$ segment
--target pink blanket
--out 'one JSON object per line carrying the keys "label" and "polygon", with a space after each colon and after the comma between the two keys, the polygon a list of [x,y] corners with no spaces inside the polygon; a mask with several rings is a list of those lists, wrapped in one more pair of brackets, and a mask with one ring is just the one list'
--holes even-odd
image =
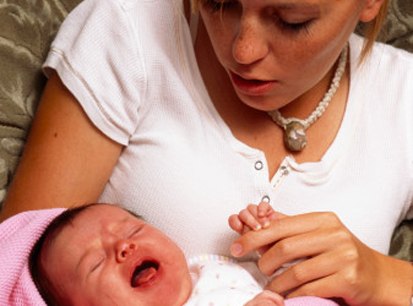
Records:
{"label": "pink blanket", "polygon": [[49,209],[23,212],[0,223],[0,304],[11,306],[39,306],[46,305],[37,290],[29,272],[28,259],[32,248],[35,243],[52,219],[62,212],[64,209],[57,208],[55,209]]}

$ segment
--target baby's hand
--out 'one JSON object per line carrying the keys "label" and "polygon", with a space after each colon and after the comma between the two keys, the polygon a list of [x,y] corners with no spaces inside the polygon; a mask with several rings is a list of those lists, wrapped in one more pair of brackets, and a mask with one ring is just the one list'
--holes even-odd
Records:
{"label": "baby's hand", "polygon": [[276,214],[269,203],[265,202],[261,202],[261,203],[257,205],[253,204],[248,205],[245,209],[241,210],[238,214],[231,215],[228,220],[229,226],[235,231],[240,234],[243,234],[251,230],[258,230],[269,227],[271,221],[277,218]]}
{"label": "baby's hand", "polygon": [[264,290],[263,292],[257,295],[250,301],[243,306],[284,306],[284,301],[282,297],[278,294],[274,292],[268,290]]}

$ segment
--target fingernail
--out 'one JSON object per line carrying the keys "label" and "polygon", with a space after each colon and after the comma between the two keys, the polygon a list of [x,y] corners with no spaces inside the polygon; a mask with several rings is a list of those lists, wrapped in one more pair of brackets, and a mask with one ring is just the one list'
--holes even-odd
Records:
{"label": "fingernail", "polygon": [[230,251],[233,256],[240,256],[242,253],[243,249],[241,244],[237,243],[233,244],[230,248]]}
{"label": "fingernail", "polygon": [[264,225],[263,226],[264,229],[269,227],[270,225],[270,221],[265,221]]}
{"label": "fingernail", "polygon": [[257,231],[262,229],[261,225],[257,224],[254,229]]}

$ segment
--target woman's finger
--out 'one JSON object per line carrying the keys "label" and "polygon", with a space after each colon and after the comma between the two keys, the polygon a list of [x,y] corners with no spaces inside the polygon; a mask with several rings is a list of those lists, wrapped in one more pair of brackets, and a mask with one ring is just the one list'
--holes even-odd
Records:
{"label": "woman's finger", "polygon": [[344,249],[344,247],[348,245],[352,238],[343,228],[338,227],[336,228],[318,229],[313,231],[285,238],[280,240],[271,246],[261,257],[258,263],[260,270],[267,275],[272,275],[278,269],[293,261],[317,256],[335,249]]}
{"label": "woman's finger", "polygon": [[338,271],[337,261],[334,258],[334,254],[325,253],[315,257],[302,260],[293,265],[292,265],[280,274],[273,278],[268,285],[268,289],[281,293],[292,292],[290,291],[310,282],[332,275]]}
{"label": "woman's finger", "polygon": [[285,238],[299,235],[317,230],[321,228],[329,228],[340,226],[342,225],[336,216],[332,213],[313,213],[291,216],[287,216],[277,212],[274,212],[276,219],[271,223],[269,227],[263,230],[255,232],[249,232],[235,240],[231,248],[232,255],[236,257],[244,256],[250,252],[256,250],[261,247],[267,245],[271,245]]}
{"label": "woman's finger", "polygon": [[345,291],[345,290],[341,284],[340,278],[337,275],[333,274],[326,277],[307,283],[300,287],[295,290],[291,291],[287,296],[287,298],[290,298],[302,296],[316,296],[322,298],[328,298],[332,299],[344,296],[350,296]]}

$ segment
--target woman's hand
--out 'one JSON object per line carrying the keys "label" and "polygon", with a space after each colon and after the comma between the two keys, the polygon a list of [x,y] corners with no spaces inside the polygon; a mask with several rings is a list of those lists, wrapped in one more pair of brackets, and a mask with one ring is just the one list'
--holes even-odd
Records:
{"label": "woman's hand", "polygon": [[338,297],[344,299],[348,305],[378,306],[391,305],[409,305],[413,280],[413,268],[409,263],[383,255],[366,246],[351,233],[333,213],[311,213],[295,216],[285,216],[273,220],[268,228],[257,231],[249,231],[236,240],[231,248],[232,256],[239,257],[267,245],[267,250],[262,255],[258,262],[258,266],[264,274],[271,275],[284,264],[297,259],[306,258],[292,266],[272,279],[268,286],[270,290],[284,294],[288,293],[287,297],[310,295],[321,297]]}

